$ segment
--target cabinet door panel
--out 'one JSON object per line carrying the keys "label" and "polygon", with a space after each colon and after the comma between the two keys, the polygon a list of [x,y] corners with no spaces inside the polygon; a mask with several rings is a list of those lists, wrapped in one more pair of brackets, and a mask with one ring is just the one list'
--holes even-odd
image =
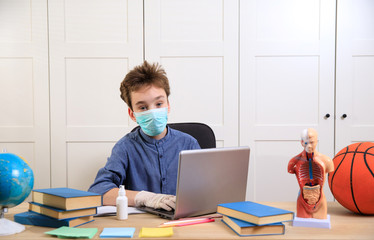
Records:
{"label": "cabinet door panel", "polygon": [[[374,67],[374,14],[374,1],[361,0],[353,1],[344,0],[338,2],[337,31],[338,39],[337,37],[336,85],[336,153],[348,145],[356,142],[365,141],[374,141],[374,113],[371,106],[374,101]],[[346,113],[346,118],[342,117]]]}
{"label": "cabinet door panel", "polygon": [[[134,125],[127,115],[127,107],[120,97],[119,86],[127,72],[135,66],[143,62],[143,6],[142,1],[108,0],[62,0],[49,2],[50,50],[51,124],[52,174],[52,187],[67,186],[86,190],[92,182],[99,167],[103,166],[110,153],[110,147],[124,135],[132,129]],[[76,175],[80,171],[85,172],[84,174]],[[90,156],[89,162],[85,156]],[[76,151],[79,146],[81,151]]]}
{"label": "cabinet door panel", "polygon": [[[250,145],[252,150],[247,193],[247,198],[259,201],[295,201],[299,190],[295,177],[287,173],[288,161],[303,150],[300,141],[300,133],[305,128],[315,128],[319,133],[318,151],[332,158],[334,151],[334,53],[335,39],[335,1],[302,0],[264,0],[241,1],[240,75],[240,145]],[[325,192],[329,200],[332,199],[329,189],[325,183]],[[330,118],[325,118],[325,114],[330,114]]]}
{"label": "cabinet door panel", "polygon": [[170,103],[172,107],[169,122],[184,122],[188,121],[203,122],[211,126],[216,136],[218,146],[238,146],[238,50],[238,14],[239,8],[238,1],[217,0],[183,0],[179,1],[169,0],[145,0],[145,58],[150,61],[160,62],[167,72],[171,87]]}
{"label": "cabinet door panel", "polygon": [[25,159],[33,170],[34,174],[34,188],[50,187],[49,112],[48,71],[48,35],[47,2],[42,0],[29,1],[25,0],[19,1],[1,1],[0,8],[0,127],[0,152],[4,150],[19,155]]}

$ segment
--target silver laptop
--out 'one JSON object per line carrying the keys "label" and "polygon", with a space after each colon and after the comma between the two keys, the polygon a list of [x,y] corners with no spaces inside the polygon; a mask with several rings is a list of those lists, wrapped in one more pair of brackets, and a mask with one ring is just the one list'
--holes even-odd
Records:
{"label": "silver laptop", "polygon": [[249,147],[232,147],[228,148],[217,148],[193,150],[185,150],[180,152],[176,196],[176,207],[174,211],[169,211],[144,207],[141,209],[168,219],[175,219],[203,215],[216,212],[217,204],[232,202],[245,201],[250,151]]}

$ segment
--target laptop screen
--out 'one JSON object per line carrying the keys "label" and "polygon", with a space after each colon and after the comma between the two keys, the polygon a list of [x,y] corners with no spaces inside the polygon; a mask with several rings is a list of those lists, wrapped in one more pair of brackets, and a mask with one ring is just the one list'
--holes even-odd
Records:
{"label": "laptop screen", "polygon": [[250,151],[249,147],[232,147],[228,148],[217,148],[193,150],[185,150],[180,152],[177,187],[176,197],[177,196],[174,219],[186,217],[202,215],[216,212],[217,204],[232,202],[245,201]]}

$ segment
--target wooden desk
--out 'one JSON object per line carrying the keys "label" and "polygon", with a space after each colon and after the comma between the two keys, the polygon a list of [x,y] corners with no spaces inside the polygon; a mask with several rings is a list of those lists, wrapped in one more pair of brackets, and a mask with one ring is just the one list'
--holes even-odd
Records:
{"label": "wooden desk", "polygon": [[[362,216],[350,212],[335,202],[328,203],[328,213],[331,217],[331,229],[319,229],[315,228],[293,227],[290,222],[285,223],[286,227],[285,235],[281,235],[254,237],[240,237],[219,220],[214,221],[216,222],[188,226],[180,227],[174,227],[174,236],[166,239],[261,239],[374,239],[374,216]],[[99,236],[104,227],[135,227],[136,231],[134,235],[134,239],[138,239],[139,232],[142,227],[156,227],[160,224],[167,221],[151,214],[138,214],[136,215],[129,215],[129,219],[124,221],[118,221],[114,216],[104,217],[96,217],[95,221],[81,226],[83,228],[98,228],[98,232],[93,239],[100,239]],[[5,239],[20,239],[24,240],[33,239],[54,239],[58,239],[43,233],[52,229],[48,228],[26,225],[26,230],[21,233],[8,236],[0,236],[0,240]],[[27,203],[23,203],[16,207],[9,209],[9,212],[4,216],[8,219],[13,220],[13,215],[27,210]],[[293,211],[295,211],[296,203],[284,202],[282,203],[264,203],[277,207]]]}

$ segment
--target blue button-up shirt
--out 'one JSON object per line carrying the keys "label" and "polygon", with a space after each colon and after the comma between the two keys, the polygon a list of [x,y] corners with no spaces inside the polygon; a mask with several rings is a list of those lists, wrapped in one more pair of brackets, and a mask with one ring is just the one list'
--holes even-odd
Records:
{"label": "blue button-up shirt", "polygon": [[88,191],[103,194],[113,188],[117,188],[121,185],[125,185],[125,189],[139,191],[144,190],[159,193],[176,195],[176,190],[179,152],[182,150],[199,149],[200,147],[196,139],[189,135],[168,127],[168,131],[165,137],[159,140],[156,140],[148,136],[139,128],[135,131],[127,134],[115,144],[105,166],[98,171],[95,181],[90,187]]}

